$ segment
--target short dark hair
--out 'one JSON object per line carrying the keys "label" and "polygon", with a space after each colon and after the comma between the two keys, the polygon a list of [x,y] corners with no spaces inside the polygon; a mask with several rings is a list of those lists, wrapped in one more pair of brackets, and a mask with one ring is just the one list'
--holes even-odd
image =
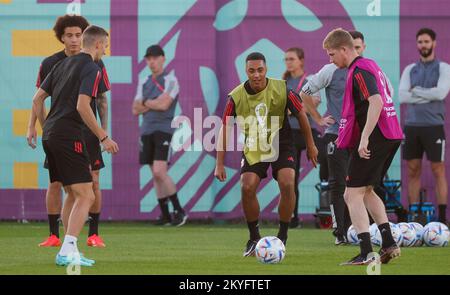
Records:
{"label": "short dark hair", "polygon": [[144,57],[148,57],[151,56],[156,57],[161,56],[165,56],[165,53],[161,46],[157,44],[153,45],[152,45],[147,48],[146,53]]}
{"label": "short dark hair", "polygon": [[349,31],[349,32],[353,39],[358,39],[358,38],[362,40],[364,43],[364,36],[361,32],[357,31]]}
{"label": "short dark hair", "polygon": [[56,38],[62,43],[62,40],[61,40],[65,30],[65,28],[70,27],[79,27],[83,33],[88,26],[89,26],[89,23],[84,17],[76,15],[70,15],[66,14],[66,15],[58,17],[53,28],[53,30],[55,33]]}
{"label": "short dark hair", "polygon": [[432,29],[428,28],[421,28],[416,34],[416,39],[421,35],[426,34],[430,36],[433,41],[437,40],[436,39],[436,34]]}
{"label": "short dark hair", "polygon": [[249,54],[246,58],[246,64],[248,61],[255,60],[262,60],[265,64],[266,62],[265,56],[262,53],[258,52],[253,52]]}
{"label": "short dark hair", "polygon": [[92,45],[99,37],[108,37],[109,35],[107,31],[99,26],[92,25],[88,27],[87,27],[83,33],[83,47],[88,47]]}

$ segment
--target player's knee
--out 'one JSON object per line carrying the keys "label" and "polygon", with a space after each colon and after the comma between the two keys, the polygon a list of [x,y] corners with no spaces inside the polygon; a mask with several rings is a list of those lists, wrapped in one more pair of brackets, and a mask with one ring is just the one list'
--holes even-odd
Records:
{"label": "player's knee", "polygon": [[92,205],[95,199],[95,196],[92,188],[93,187],[86,184],[86,185],[72,189],[73,196],[80,201],[85,202],[86,202]]}
{"label": "player's knee", "polygon": [[154,169],[153,173],[153,177],[156,181],[160,181],[164,180],[164,179],[166,176],[166,171],[165,171],[162,169]]}
{"label": "player's knee", "polygon": [[95,193],[94,195],[93,191],[88,191],[87,194],[81,197],[91,206],[94,204],[95,200]]}
{"label": "player's knee", "polygon": [[93,179],[93,191],[95,192],[100,190],[100,184],[98,179]]}
{"label": "player's knee", "polygon": [[51,182],[48,187],[48,191],[49,195],[61,195],[62,185],[60,182]]}
{"label": "player's knee", "polygon": [[293,181],[282,179],[284,180],[278,180],[279,187],[281,192],[287,193],[294,192],[294,188],[295,186]]}
{"label": "player's knee", "polygon": [[256,193],[256,187],[253,185],[249,183],[242,183],[241,187],[242,197],[245,198],[253,197]]}
{"label": "player's knee", "polygon": [[445,177],[445,167],[443,163],[438,163],[440,164],[432,164],[431,167],[432,172],[435,178]]}
{"label": "player's knee", "polygon": [[421,177],[421,167],[418,165],[409,165],[408,168],[408,177],[413,179],[416,178],[416,179]]}
{"label": "player's knee", "polygon": [[344,199],[346,204],[349,204],[351,201],[351,195],[347,189],[344,193]]}

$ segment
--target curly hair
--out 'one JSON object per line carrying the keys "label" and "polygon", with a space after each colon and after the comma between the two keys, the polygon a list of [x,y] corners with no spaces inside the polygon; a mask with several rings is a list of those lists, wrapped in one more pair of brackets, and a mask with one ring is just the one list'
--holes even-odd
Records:
{"label": "curly hair", "polygon": [[66,15],[58,17],[55,24],[53,28],[53,30],[55,33],[56,38],[63,44],[62,40],[61,40],[65,30],[65,28],[70,27],[79,27],[82,31],[83,32],[89,25],[89,23],[84,17],[76,15],[67,15],[66,13]]}

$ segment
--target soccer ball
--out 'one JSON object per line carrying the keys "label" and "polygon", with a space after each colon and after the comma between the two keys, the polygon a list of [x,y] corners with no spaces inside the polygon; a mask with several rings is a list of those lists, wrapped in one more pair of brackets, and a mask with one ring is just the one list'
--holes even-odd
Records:
{"label": "soccer ball", "polygon": [[355,245],[359,245],[359,239],[357,235],[358,235],[356,231],[356,230],[352,224],[348,229],[347,234],[347,239],[350,244]]}
{"label": "soccer ball", "polygon": [[394,240],[398,246],[400,246],[402,245],[403,235],[402,237],[402,232],[399,226],[398,225],[391,222],[389,222],[391,230],[392,235]]}
{"label": "soccer ball", "polygon": [[269,237],[264,237],[259,240],[256,246],[255,251],[256,258],[262,263],[267,264],[273,264],[281,262],[284,259],[286,250],[285,251],[285,246],[282,241],[278,238],[273,236],[267,236]]}
{"label": "soccer ball", "polygon": [[450,234],[449,230],[447,226],[441,223],[437,222],[429,222],[424,228],[423,235],[423,239],[425,243],[427,246],[442,247],[447,246],[449,241],[450,235]]}
{"label": "soccer ball", "polygon": [[414,246],[414,247],[418,247],[423,245],[423,235],[424,227],[420,224],[416,222],[410,222],[409,224],[415,229],[416,233],[416,240]]}
{"label": "soccer ball", "polygon": [[400,228],[402,235],[402,241],[401,246],[406,247],[411,247],[415,245],[416,241],[416,232],[414,227],[408,223],[402,222],[403,223],[399,223],[398,226]]}
{"label": "soccer ball", "polygon": [[370,226],[369,230],[370,232],[371,240],[372,244],[377,245],[375,246],[380,246],[382,241],[381,235],[377,225],[378,224],[374,223]]}

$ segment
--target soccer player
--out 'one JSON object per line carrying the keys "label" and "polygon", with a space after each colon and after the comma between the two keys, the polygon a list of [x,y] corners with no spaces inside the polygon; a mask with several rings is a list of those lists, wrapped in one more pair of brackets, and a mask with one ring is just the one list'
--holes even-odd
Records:
{"label": "soccer player", "polygon": [[[80,53],[66,58],[55,65],[33,97],[33,110],[43,128],[42,144],[48,160],[50,182],[60,181],[68,193],[62,211],[62,216],[66,234],[61,248],[56,257],[56,265],[68,265],[72,263],[78,265],[91,266],[96,262],[80,255],[77,246],[77,239],[95,199],[93,187],[89,156],[86,150],[85,138],[83,130],[84,123],[96,135],[106,151],[113,154],[118,152],[118,146],[97,123],[96,119],[91,106],[91,100],[97,97],[98,87],[102,77],[101,68],[93,61],[99,61],[104,54],[108,44],[108,33],[102,28],[95,26],[89,26],[83,33],[82,37],[83,47]],[[45,118],[44,101],[49,96],[53,97],[49,114]]]}
{"label": "soccer player", "polygon": [[[39,70],[36,86],[38,89],[41,83],[56,64],[67,57],[75,55],[79,53],[81,49],[81,37],[84,30],[89,24],[87,20],[82,16],[70,15],[65,15],[58,18],[53,29],[58,40],[63,43],[65,48],[61,51],[43,60]],[[84,130],[87,149],[90,159],[91,164],[95,197],[95,201],[89,213],[89,230],[87,242],[87,246],[100,247],[106,246],[98,232],[98,226],[101,207],[101,192],[99,184],[99,170],[104,167],[103,159],[98,140],[86,126]],[[44,247],[56,247],[61,245],[59,237],[59,222],[62,204],[61,194],[62,183],[58,182],[49,183],[46,196],[46,204],[48,215],[50,234],[48,238],[38,245]],[[108,121],[108,109],[106,93],[110,89],[110,85],[105,67],[102,61],[99,59],[98,64],[102,71],[102,80],[100,81],[98,95],[97,99],[92,101],[91,105],[95,116],[98,110],[102,127],[106,132]],[[31,113],[28,127],[27,138],[28,143],[32,148],[36,148],[36,142],[37,134],[35,126],[37,118],[35,113]],[[47,158],[44,164],[44,168],[48,169]]]}
{"label": "soccer player", "polygon": [[380,250],[380,262],[385,263],[400,255],[400,249],[393,239],[384,205],[382,201],[373,190],[387,170],[399,147],[403,136],[398,120],[384,73],[374,61],[359,56],[354,47],[352,36],[347,31],[340,29],[335,29],[328,34],[323,42],[323,46],[333,63],[340,68],[348,68],[345,91],[343,101],[343,109],[339,127],[339,134],[336,142],[339,148],[352,148],[351,152],[344,196],[350,215],[352,223],[356,230],[360,241],[360,254],[342,265],[363,265],[372,262],[368,255],[373,251],[369,231],[369,220],[368,211],[377,224],[382,236],[382,246]]}
{"label": "soccer player", "polygon": [[[132,110],[133,115],[143,115],[143,122],[140,128],[141,137],[140,140],[141,145],[139,158],[141,165],[149,165],[153,175],[154,184],[157,194],[158,201],[161,211],[161,215],[156,223],[158,225],[168,225],[183,226],[188,218],[178,199],[176,186],[171,178],[167,173],[168,169],[168,158],[171,141],[174,130],[171,125],[179,95],[179,86],[178,81],[173,72],[168,73],[164,70],[165,54],[162,48],[158,45],[153,45],[148,47],[144,57],[151,72],[151,75],[140,81],[137,88],[137,92],[133,103]],[[169,211],[168,202],[171,201],[175,212],[172,217]]]}
{"label": "soccer player", "polygon": [[[332,212],[335,241],[335,245],[343,245],[347,244],[346,234],[351,222],[347,207],[344,200],[344,193],[345,189],[348,163],[350,153],[348,149],[340,149],[336,147],[335,141],[338,135],[339,122],[342,110],[342,102],[345,86],[345,80],[347,73],[347,68],[338,68],[335,64],[331,63],[326,65],[317,73],[309,78],[309,80],[303,88],[300,94],[306,108],[311,114],[313,119],[320,125],[326,127],[325,134],[323,138],[327,147],[327,156],[329,176],[328,180],[330,189],[331,199],[331,204],[330,208]],[[310,94],[321,90],[325,89],[327,101],[327,113],[331,115],[323,117],[319,114],[315,106],[314,100],[311,98]],[[353,39],[354,47],[358,55],[363,56],[366,46],[363,34],[358,31],[351,31],[349,32]],[[389,86],[392,94],[392,87],[388,79]]]}
{"label": "soccer player", "polygon": [[435,189],[438,203],[438,218],[440,222],[446,223],[446,214],[448,191],[445,168],[445,132],[444,127],[445,119],[445,99],[450,89],[450,65],[437,59],[435,55],[436,41],[436,33],[428,28],[422,28],[416,33],[417,48],[420,55],[420,60],[407,66],[402,73],[399,88],[400,103],[406,104],[406,113],[404,130],[405,134],[405,141],[402,147],[403,157],[407,162],[408,178],[408,193],[410,205],[419,202],[419,195],[421,187],[422,158],[424,151],[430,164],[436,185]]}
{"label": "soccer player", "polygon": [[279,216],[279,228],[278,237],[286,245],[289,223],[294,209],[295,195],[294,189],[295,181],[295,165],[292,134],[287,117],[287,111],[290,110],[297,118],[306,141],[307,156],[316,167],[318,151],[314,144],[310,126],[299,96],[293,91],[288,89],[285,81],[266,78],[267,69],[265,56],[257,51],[248,55],[246,59],[246,71],[248,80],[238,86],[230,92],[223,116],[223,122],[220,132],[217,150],[215,177],[221,181],[226,181],[226,174],[224,164],[228,141],[231,131],[234,116],[245,136],[245,144],[241,164],[241,184],[242,206],[248,226],[250,237],[247,243],[243,256],[254,256],[255,247],[260,237],[258,222],[260,210],[256,192],[261,180],[267,176],[267,170],[271,165],[273,178],[277,180],[280,189]]}
{"label": "soccer player", "polygon": [[357,31],[349,31],[350,35],[352,36],[353,40],[354,47],[356,51],[359,56],[363,56],[363,54],[366,48],[366,45],[364,40],[364,36],[361,32]]}
{"label": "soccer player", "polygon": [[[348,149],[338,149],[335,144],[338,134],[340,116],[342,111],[342,103],[345,86],[345,80],[347,73],[347,68],[338,68],[335,64],[331,63],[324,66],[315,74],[310,77],[301,90],[300,95],[306,108],[313,119],[319,126],[325,127],[325,133],[322,139],[327,148],[328,178],[331,203],[330,207],[332,215],[335,240],[335,245],[343,245],[347,243],[346,234],[351,222],[347,207],[344,200],[345,183],[345,179],[347,175],[347,170],[349,155]],[[324,88],[327,101],[327,116],[321,116],[317,109],[313,94],[318,92]]]}
{"label": "soccer player", "polygon": [[[288,88],[293,90],[298,94],[303,86],[308,82],[304,68],[305,58],[303,48],[293,47],[286,50],[284,61],[285,61],[286,71],[283,75],[283,80],[286,80]],[[292,131],[293,129],[292,136],[293,136],[296,165],[295,184],[295,205],[293,215],[290,222],[290,228],[295,228],[299,226],[298,210],[299,196],[299,191],[298,187],[299,181],[301,155],[302,151],[306,149],[306,143],[300,131],[300,128],[297,117],[291,113],[288,114],[289,121]],[[308,119],[312,129],[312,133],[315,143],[319,150],[319,154],[318,158],[320,166],[319,175],[321,180],[328,180],[328,169],[325,154],[325,147],[322,143],[321,135],[315,123],[308,114]],[[312,97],[314,103],[314,107],[317,107],[321,102],[319,93],[315,93]]]}

